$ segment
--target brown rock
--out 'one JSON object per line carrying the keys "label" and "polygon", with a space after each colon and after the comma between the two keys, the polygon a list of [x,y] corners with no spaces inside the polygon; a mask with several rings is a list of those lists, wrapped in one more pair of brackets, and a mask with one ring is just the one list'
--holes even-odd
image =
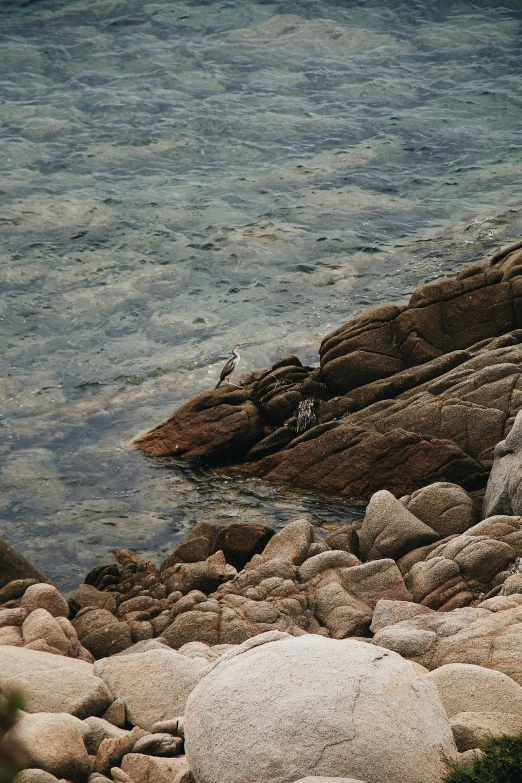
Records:
{"label": "brown rock", "polygon": [[268,525],[261,523],[236,522],[224,527],[218,535],[214,545],[214,551],[222,550],[227,562],[240,571],[253,556],[262,553],[269,541],[274,535],[274,530]]}
{"label": "brown rock", "polygon": [[[134,444],[153,453],[203,457],[217,461],[241,459],[248,451],[250,461],[240,467],[241,472],[281,483],[291,483],[363,498],[385,488],[396,496],[408,495],[434,482],[454,483],[475,494],[484,490],[496,444],[508,435],[522,402],[522,250],[512,247],[485,264],[462,271],[454,280],[441,281],[416,290],[406,308],[389,305],[368,310],[326,336],[321,347],[321,369],[310,370],[295,359],[251,375],[234,389],[219,388],[199,395]],[[443,536],[454,530],[460,534],[468,523],[469,501],[462,503],[436,508],[441,529],[418,517]],[[295,409],[308,398],[319,411],[319,422],[289,441],[296,423]]]}
{"label": "brown rock", "polygon": [[412,495],[401,498],[401,503],[415,516],[434,530],[443,538],[450,535],[463,533],[474,525],[477,521],[477,516],[471,498],[462,487],[446,482],[438,482],[415,491]]}
{"label": "brown rock", "polygon": [[148,736],[148,732],[138,727],[134,727],[131,731],[116,737],[107,737],[102,739],[97,752],[94,767],[94,771],[102,774],[108,774],[113,766],[117,766],[125,754],[131,751],[137,741],[141,738]]}
{"label": "brown rock", "polygon": [[114,595],[110,593],[97,590],[94,586],[87,584],[81,584],[71,595],[68,602],[71,611],[74,616],[82,609],[86,607],[90,607],[104,609],[112,613],[116,612],[116,601]]}
{"label": "brown rock", "polygon": [[289,523],[280,531],[274,535],[266,545],[263,551],[263,560],[279,559],[287,560],[296,565],[301,565],[305,559],[313,537],[313,529],[310,523],[304,519],[298,519]]}
{"label": "brown rock", "polygon": [[123,759],[122,764],[122,768],[132,779],[136,783],[182,783],[187,783],[184,776],[189,772],[188,763],[185,756],[180,756],[173,758],[161,758],[135,753],[129,753]]}
{"label": "brown rock", "polygon": [[0,590],[0,605],[1,605],[9,601],[17,599],[23,595],[25,591],[30,585],[38,583],[40,580],[33,578],[28,578],[26,579],[16,579],[9,582],[3,587]]}
{"label": "brown rock", "polygon": [[237,387],[224,385],[217,389],[203,392],[178,409],[174,414],[143,435],[135,438],[132,445],[136,448],[158,456],[174,456],[190,458],[204,457],[215,459],[225,459],[232,456],[236,458],[247,451],[262,435],[264,423],[260,412],[253,400],[253,390],[251,386]]}
{"label": "brown rock", "polygon": [[359,536],[361,557],[365,560],[374,560],[388,557],[396,560],[413,549],[430,544],[439,539],[439,535],[408,511],[404,507],[392,494],[384,490],[378,492],[373,495],[366,510],[366,515],[362,526],[358,532]]}
{"label": "brown rock", "polygon": [[[0,588],[6,587],[10,582],[30,579],[34,579],[38,582],[44,582],[52,584],[54,583],[21,555],[17,552],[4,541],[0,539]],[[0,603],[11,598],[4,598],[0,593]]]}
{"label": "brown rock", "polygon": [[79,719],[64,713],[40,713],[22,716],[13,729],[6,734],[5,742],[11,738],[19,744],[29,766],[42,769],[58,778],[66,778],[74,783],[80,783],[87,777],[89,770],[89,758],[83,740],[83,724]]}

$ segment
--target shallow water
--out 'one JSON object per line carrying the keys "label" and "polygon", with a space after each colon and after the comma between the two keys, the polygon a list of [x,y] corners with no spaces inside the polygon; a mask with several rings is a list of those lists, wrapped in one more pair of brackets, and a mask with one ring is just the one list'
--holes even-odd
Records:
{"label": "shallow water", "polygon": [[415,286],[448,275],[521,236],[521,8],[520,1],[322,0],[271,3],[242,0],[11,0],[0,5],[0,252],[3,420],[0,534],[68,590],[113,549],[129,546],[157,560],[181,540],[196,520],[261,519],[277,525],[304,514],[317,524],[352,519],[359,512],[338,500],[155,462],[127,448],[130,437],[168,415],[174,407],[215,382],[232,343],[247,342],[241,369],[265,366],[290,351],[315,364],[321,336],[370,304],[405,301]]}

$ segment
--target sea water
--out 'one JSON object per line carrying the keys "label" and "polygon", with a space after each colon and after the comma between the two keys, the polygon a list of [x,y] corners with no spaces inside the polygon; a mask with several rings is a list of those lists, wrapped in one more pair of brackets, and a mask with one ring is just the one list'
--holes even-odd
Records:
{"label": "sea water", "polygon": [[128,546],[159,563],[198,521],[263,520],[277,527],[300,515],[323,525],[354,519],[358,512],[342,500],[241,479],[224,479],[201,467],[159,462],[129,448],[130,438],[160,421],[191,396],[215,384],[233,343],[244,342],[241,369],[260,368],[291,352],[316,365],[321,337],[370,305],[406,302],[415,286],[451,275],[521,236],[522,5],[519,0],[299,0],[292,2],[221,0],[2,0],[0,4],[0,119],[1,441],[0,535],[68,590],[94,565],[111,560],[110,551]]}

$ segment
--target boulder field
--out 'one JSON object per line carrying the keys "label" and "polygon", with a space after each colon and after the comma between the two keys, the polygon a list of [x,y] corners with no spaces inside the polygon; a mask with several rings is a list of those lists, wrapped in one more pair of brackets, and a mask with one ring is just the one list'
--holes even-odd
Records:
{"label": "boulder field", "polygon": [[0,670],[3,689],[19,688],[27,695],[23,714],[0,744],[13,743],[23,752],[27,766],[15,783],[246,783],[441,783],[450,763],[471,766],[486,738],[522,732],[522,516],[498,514],[481,519],[473,498],[459,485],[440,481],[398,498],[385,489],[372,495],[362,522],[329,524],[327,531],[305,519],[295,519],[278,532],[258,522],[199,523],[159,568],[129,550],[116,551],[114,563],[94,568],[66,601],[55,586],[22,574],[0,589]]}
{"label": "boulder field", "polygon": [[[243,473],[271,481],[317,488],[367,500],[376,490],[387,489],[397,496],[409,494],[430,483],[449,480],[482,497],[497,444],[507,436],[522,405],[522,241],[497,253],[489,262],[462,270],[456,277],[417,288],[406,306],[385,305],[368,309],[325,337],[320,347],[320,367],[305,367],[296,356],[284,356],[270,368],[248,373],[232,384],[202,392],[175,411],[173,415],[133,441],[134,447],[159,456],[174,456],[231,466]],[[519,445],[512,440],[506,446],[505,464]],[[509,513],[505,501],[501,513]]]}

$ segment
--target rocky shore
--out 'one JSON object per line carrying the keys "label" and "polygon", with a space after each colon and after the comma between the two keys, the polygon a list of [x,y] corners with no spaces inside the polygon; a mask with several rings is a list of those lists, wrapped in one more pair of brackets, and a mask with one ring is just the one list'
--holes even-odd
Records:
{"label": "rocky shore", "polygon": [[25,709],[0,745],[18,748],[27,765],[15,783],[342,783],[441,783],[452,763],[470,769],[480,756],[486,739],[522,733],[522,379],[522,242],[458,276],[417,290],[407,307],[373,308],[323,340],[320,369],[303,367],[296,357],[285,357],[270,369],[244,375],[237,386],[201,393],[134,444],[150,453],[202,459],[266,478],[331,490],[369,501],[362,521],[318,526],[306,518],[293,520],[277,533],[268,525],[244,520],[226,525],[199,522],[159,568],[129,550],[117,550],[114,562],[93,569],[66,601],[51,581],[0,541],[0,685],[26,693]]}
{"label": "rocky shore", "polygon": [[[416,290],[406,306],[388,305],[369,309],[325,337],[320,348],[320,368],[304,367],[296,356],[285,356],[271,367],[244,375],[237,386],[223,386],[199,394],[161,423],[134,441],[135,447],[158,456],[176,456],[223,465],[232,463],[241,472],[278,483],[290,483],[368,500],[380,488],[402,496],[435,481],[452,481],[477,494],[480,502],[492,463],[494,446],[507,435],[522,404],[522,242],[496,253],[489,262],[464,269],[455,279],[430,284]],[[300,416],[309,408],[313,416]]]}

